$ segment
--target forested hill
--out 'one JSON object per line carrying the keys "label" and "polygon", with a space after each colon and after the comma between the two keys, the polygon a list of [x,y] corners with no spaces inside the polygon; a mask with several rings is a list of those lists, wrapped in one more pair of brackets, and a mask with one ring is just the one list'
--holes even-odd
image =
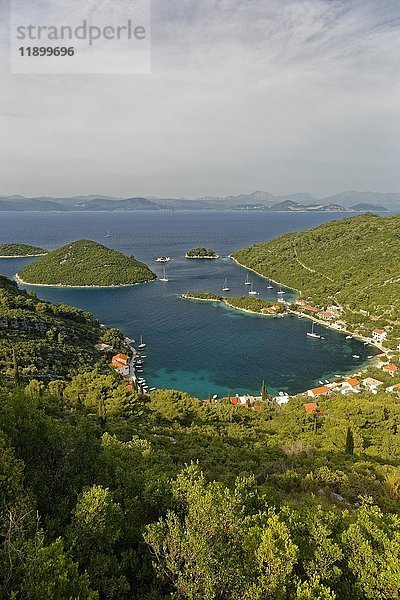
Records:
{"label": "forested hill", "polygon": [[143,263],[138,261],[132,256],[128,256],[90,240],[79,240],[66,245],[52,252],[28,265],[18,274],[22,281],[34,284],[77,286],[114,286],[141,283],[155,279],[155,274]]}
{"label": "forested hill", "polygon": [[38,256],[46,254],[48,250],[38,247],[24,244],[20,243],[11,243],[7,244],[0,244],[0,257],[17,257]]}
{"label": "forested hill", "polygon": [[103,358],[94,347],[104,329],[100,329],[100,324],[88,313],[64,304],[55,305],[38,299],[35,295],[19,290],[16,284],[0,275],[0,378],[5,384],[15,378],[15,365],[13,359],[14,352],[21,383],[28,383],[32,377],[47,382],[53,379],[64,379],[77,373],[90,369]]}
{"label": "forested hill", "polygon": [[234,254],[234,258],[247,267],[284,284],[301,291],[302,295],[320,306],[331,304],[333,300],[351,311],[367,311],[373,319],[377,319],[382,327],[386,324],[390,327],[400,320],[400,272],[399,267],[400,215],[385,217],[367,214],[324,224],[310,230],[286,234],[270,241],[252,246]]}

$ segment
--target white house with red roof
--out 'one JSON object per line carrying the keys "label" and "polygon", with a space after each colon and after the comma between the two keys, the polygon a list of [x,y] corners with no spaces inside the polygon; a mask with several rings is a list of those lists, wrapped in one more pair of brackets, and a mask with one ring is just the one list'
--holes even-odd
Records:
{"label": "white house with red roof", "polygon": [[377,328],[375,328],[372,332],[372,336],[373,340],[380,342],[382,342],[386,340],[387,338],[387,332],[384,331],[384,330]]}

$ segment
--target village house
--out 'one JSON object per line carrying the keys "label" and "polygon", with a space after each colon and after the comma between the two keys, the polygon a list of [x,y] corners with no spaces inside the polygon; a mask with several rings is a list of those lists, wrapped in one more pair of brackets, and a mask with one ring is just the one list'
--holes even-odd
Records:
{"label": "village house", "polygon": [[321,387],[314,388],[307,391],[307,393],[309,397],[316,397],[322,395],[328,395],[331,393],[331,389],[329,387],[325,386],[321,386]]}
{"label": "village house", "polygon": [[387,339],[387,332],[386,332],[383,330],[377,328],[372,331],[372,338],[373,340],[381,343]]}
{"label": "village house", "polygon": [[130,359],[127,355],[119,353],[112,357],[112,366],[115,370],[118,373],[124,377],[128,377],[130,374]]}
{"label": "village house", "polygon": [[369,377],[362,381],[362,386],[369,391],[373,393],[377,393],[377,391],[378,387],[382,386],[383,382],[373,378]]}
{"label": "village house", "polygon": [[385,391],[391,393],[395,393],[400,394],[400,383],[397,383],[397,384],[390,386],[385,389]]}
{"label": "village house", "polygon": [[127,366],[129,362],[129,358],[126,354],[118,353],[112,357],[112,365],[114,368],[118,368],[122,366]]}
{"label": "village house", "polygon": [[318,314],[318,317],[326,321],[330,321],[336,318],[336,315],[333,313],[328,311],[326,312],[322,312]]}
{"label": "village house", "polygon": [[277,404],[282,405],[286,404],[289,402],[290,396],[286,393],[281,392],[281,393],[273,398],[274,402],[275,400]]}
{"label": "village house", "polygon": [[305,304],[302,308],[307,311],[315,314],[319,312],[319,309],[310,305]]}
{"label": "village house", "polygon": [[399,370],[399,369],[395,364],[391,363],[383,365],[382,370],[384,371],[393,377],[398,374]]}
{"label": "village house", "polygon": [[318,407],[317,403],[313,402],[309,402],[311,403],[307,403],[304,405],[305,411],[307,414],[311,414],[316,412],[318,411]]}
{"label": "village house", "polygon": [[347,378],[346,380],[342,382],[341,387],[341,394],[345,394],[350,392],[359,393],[360,389],[361,383],[358,379],[354,378]]}

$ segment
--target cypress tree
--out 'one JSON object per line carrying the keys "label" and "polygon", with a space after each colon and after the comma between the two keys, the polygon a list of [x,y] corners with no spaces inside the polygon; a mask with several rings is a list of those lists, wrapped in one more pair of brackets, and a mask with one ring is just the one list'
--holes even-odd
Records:
{"label": "cypress tree", "polygon": [[353,455],[354,451],[354,438],[353,433],[350,427],[348,427],[347,432],[346,438],[345,453],[351,455]]}
{"label": "cypress tree", "polygon": [[15,386],[18,387],[20,386],[20,380],[19,367],[15,351],[15,349],[13,346],[12,352],[13,366],[14,378]]}
{"label": "cypress tree", "polygon": [[267,389],[266,385],[265,380],[263,380],[262,385],[261,395],[262,397],[262,401],[266,401],[267,399]]}

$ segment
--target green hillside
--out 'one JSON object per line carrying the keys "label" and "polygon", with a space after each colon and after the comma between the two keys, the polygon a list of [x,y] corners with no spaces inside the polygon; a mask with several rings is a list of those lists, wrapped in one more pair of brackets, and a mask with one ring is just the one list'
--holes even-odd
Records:
{"label": "green hillside", "polygon": [[0,244],[0,257],[20,257],[45,255],[48,251],[42,248],[34,246],[18,243],[10,243],[8,244]]}
{"label": "green hillside", "polygon": [[155,279],[155,274],[143,263],[138,261],[132,256],[128,256],[90,240],[79,240],[66,245],[54,251],[23,268],[18,275],[22,281],[34,284],[77,286],[114,286],[141,283]]}
{"label": "green hillside", "polygon": [[94,346],[105,330],[88,312],[62,304],[57,305],[38,299],[34,294],[19,290],[16,284],[0,275],[0,381],[2,377],[6,381],[12,380],[15,374],[14,353],[18,364],[19,376],[22,382],[35,378],[45,381],[53,379],[63,379],[77,373],[93,368],[103,358]]}
{"label": "green hillside", "polygon": [[381,217],[370,213],[346,219],[327,223],[307,231],[286,234],[270,241],[252,246],[236,253],[232,256],[243,265],[301,292],[302,296],[319,306],[326,306],[334,302],[345,308],[345,318],[348,324],[356,326],[366,333],[372,325],[386,327],[392,342],[400,337],[400,273],[399,268],[400,216]]}
{"label": "green hillside", "polygon": [[61,304],[57,306],[20,290],[12,281],[0,276],[0,598],[6,600],[173,600],[395,600],[400,588],[400,393],[381,390],[375,395],[365,391],[351,397],[336,393],[308,411],[310,397],[299,395],[281,407],[268,396],[268,387],[263,386],[264,396],[254,407],[233,405],[228,399],[201,401],[183,392],[160,389],[146,395],[137,392],[111,370],[93,346],[101,332],[102,341],[123,340],[121,332],[102,329],[89,313]]}

